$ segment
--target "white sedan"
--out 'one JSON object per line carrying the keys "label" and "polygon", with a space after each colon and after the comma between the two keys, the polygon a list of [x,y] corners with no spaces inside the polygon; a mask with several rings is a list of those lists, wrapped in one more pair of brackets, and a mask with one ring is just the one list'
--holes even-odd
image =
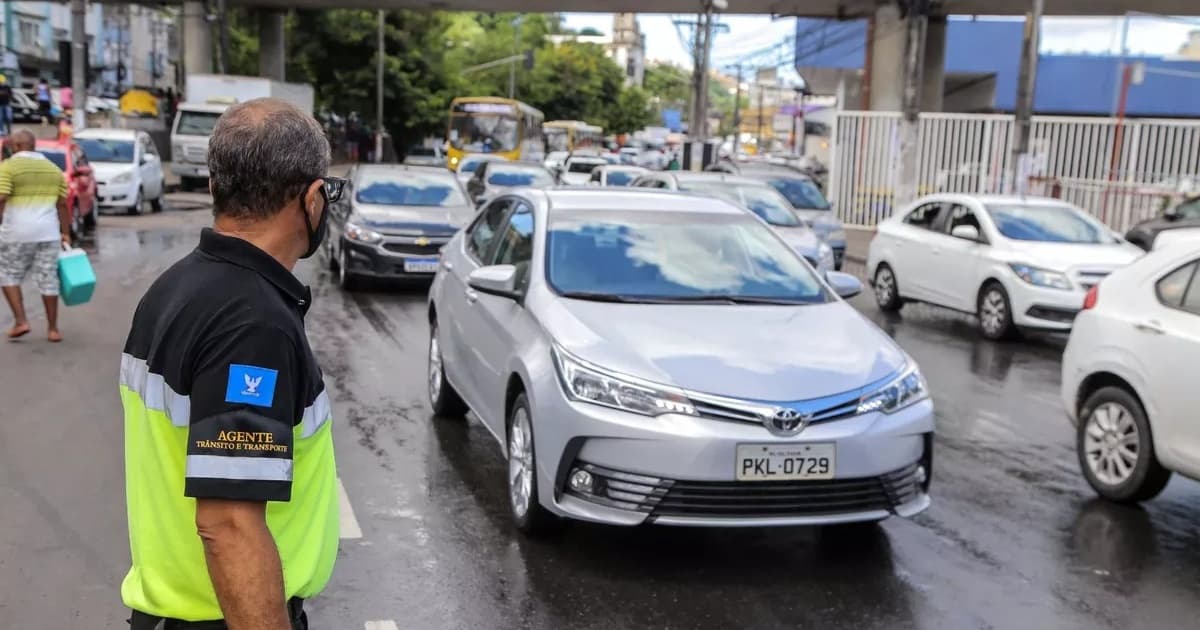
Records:
{"label": "white sedan", "polygon": [[1007,338],[1021,328],[1068,331],[1082,306],[1085,293],[1107,275],[1144,253],[1078,208],[1055,199],[957,195],[948,194],[923,197],[879,224],[870,246],[866,268],[880,309],[897,312],[907,301],[922,301],[977,315],[980,334],[989,339]]}
{"label": "white sedan", "polygon": [[96,200],[102,209],[119,208],[130,214],[138,214],[145,202],[149,202],[153,212],[162,212],[165,195],[165,179],[162,160],[151,137],[145,131],[120,129],[86,129],[75,134],[74,140],[81,148],[92,167],[97,184]]}
{"label": "white sedan", "polygon": [[1195,422],[1200,396],[1191,367],[1200,363],[1200,241],[1195,240],[1152,252],[1130,266],[1116,272],[1090,291],[1063,355],[1061,398],[1071,420],[1077,425],[1077,451],[1084,477],[1100,495],[1118,502],[1134,502],[1151,499],[1165,487],[1172,472],[1200,480],[1200,423]]}

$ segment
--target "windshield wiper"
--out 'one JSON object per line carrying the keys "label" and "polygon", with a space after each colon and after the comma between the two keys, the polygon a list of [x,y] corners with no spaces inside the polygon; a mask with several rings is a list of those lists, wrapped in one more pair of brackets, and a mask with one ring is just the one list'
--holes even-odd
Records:
{"label": "windshield wiper", "polygon": [[757,296],[720,295],[691,295],[689,296],[655,296],[645,298],[658,303],[703,303],[782,305],[798,305],[820,303],[816,300],[804,299],[774,298]]}
{"label": "windshield wiper", "polygon": [[623,303],[645,303],[646,300],[607,293],[584,291],[570,291],[561,293],[561,297],[600,302]]}

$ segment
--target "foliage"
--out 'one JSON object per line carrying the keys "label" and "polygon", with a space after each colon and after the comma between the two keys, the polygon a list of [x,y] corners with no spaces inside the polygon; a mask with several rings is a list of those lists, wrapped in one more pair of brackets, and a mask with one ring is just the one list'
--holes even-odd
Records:
{"label": "foliage", "polygon": [[691,71],[674,65],[661,63],[648,65],[645,70],[644,83],[644,88],[651,96],[652,102],[656,103],[659,110],[666,109],[677,109],[686,113],[691,94]]}

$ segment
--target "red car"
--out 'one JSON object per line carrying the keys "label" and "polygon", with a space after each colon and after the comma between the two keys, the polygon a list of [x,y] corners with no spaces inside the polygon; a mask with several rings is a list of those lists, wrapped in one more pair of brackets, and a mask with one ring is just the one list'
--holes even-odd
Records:
{"label": "red car", "polygon": [[77,238],[82,236],[86,231],[94,230],[96,223],[96,185],[92,169],[80,147],[69,140],[46,140],[38,139],[36,149],[63,170],[68,184],[68,204],[73,213],[72,234]]}

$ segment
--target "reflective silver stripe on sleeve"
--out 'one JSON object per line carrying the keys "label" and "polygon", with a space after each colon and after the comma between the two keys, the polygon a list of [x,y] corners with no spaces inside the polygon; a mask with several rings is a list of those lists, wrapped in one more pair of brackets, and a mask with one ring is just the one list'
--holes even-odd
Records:
{"label": "reflective silver stripe on sleeve", "polygon": [[188,455],[186,459],[186,478],[203,478],[233,480],[276,481],[292,481],[293,462],[289,459],[258,457],[245,457],[210,455]]}
{"label": "reflective silver stripe on sleeve", "polygon": [[120,385],[127,387],[141,398],[147,409],[165,413],[175,427],[188,427],[190,420],[190,398],[175,392],[165,381],[162,375],[151,373],[145,360],[123,353],[120,370]]}
{"label": "reflective silver stripe on sleeve", "polygon": [[302,439],[310,437],[316,433],[323,425],[331,419],[332,412],[327,392],[323,389],[314,402],[305,409],[302,418],[301,437]]}

